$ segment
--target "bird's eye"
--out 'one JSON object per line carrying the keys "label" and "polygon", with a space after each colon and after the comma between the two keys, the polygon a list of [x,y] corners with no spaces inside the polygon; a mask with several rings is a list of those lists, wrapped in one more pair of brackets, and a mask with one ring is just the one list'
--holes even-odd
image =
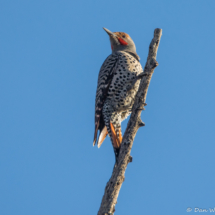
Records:
{"label": "bird's eye", "polygon": [[125,38],[125,35],[121,36],[124,38]]}

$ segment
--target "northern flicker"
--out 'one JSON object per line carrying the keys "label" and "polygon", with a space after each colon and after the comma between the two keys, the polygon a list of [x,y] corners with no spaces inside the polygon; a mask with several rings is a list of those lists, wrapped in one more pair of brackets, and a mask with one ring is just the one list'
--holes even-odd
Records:
{"label": "northern flicker", "polygon": [[[112,32],[105,28],[104,29],[109,36],[112,52],[112,54],[107,57],[102,66],[99,73],[97,86],[95,106],[95,129],[93,146],[96,142],[99,148],[107,135],[109,135],[113,146],[116,158],[117,159],[119,152],[120,146],[122,141],[121,122],[125,119],[130,115],[131,111],[138,88],[139,88],[140,80],[137,80],[135,84],[132,86],[132,82],[139,74],[143,72],[142,66],[139,61],[139,57],[136,52],[136,48],[134,42],[128,34],[121,32]],[[99,129],[101,131],[97,142],[97,133]],[[129,86],[132,89],[128,90]]]}

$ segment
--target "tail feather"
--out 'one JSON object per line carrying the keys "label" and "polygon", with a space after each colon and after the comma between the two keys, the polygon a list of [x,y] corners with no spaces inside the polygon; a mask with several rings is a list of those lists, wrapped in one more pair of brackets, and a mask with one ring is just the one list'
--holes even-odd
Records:
{"label": "tail feather", "polygon": [[97,139],[97,135],[99,124],[98,122],[95,126],[95,131],[94,136],[93,147],[95,144]]}
{"label": "tail feather", "polygon": [[120,148],[120,147],[122,140],[121,127],[118,131],[118,136],[117,133],[112,123],[110,121],[110,126],[112,139],[113,143],[112,141],[113,145],[113,147],[116,148]]}
{"label": "tail feather", "polygon": [[105,125],[104,127],[100,133],[98,142],[97,145],[98,143],[98,147],[99,149],[101,145],[105,139],[108,133],[107,128]]}

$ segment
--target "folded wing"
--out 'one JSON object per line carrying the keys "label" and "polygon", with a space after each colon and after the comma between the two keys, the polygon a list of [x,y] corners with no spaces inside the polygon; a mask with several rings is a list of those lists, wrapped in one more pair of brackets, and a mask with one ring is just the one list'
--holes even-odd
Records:
{"label": "folded wing", "polygon": [[95,144],[97,140],[97,136],[98,130],[100,130],[100,134],[99,138],[98,147],[102,146],[101,145],[108,133],[106,128],[104,122],[102,115],[102,109],[106,98],[108,93],[109,87],[112,81],[114,73],[118,60],[118,55],[116,54],[111,54],[105,61],[102,66],[99,73],[97,88],[96,94],[95,109],[95,128],[93,145],[95,145]]}

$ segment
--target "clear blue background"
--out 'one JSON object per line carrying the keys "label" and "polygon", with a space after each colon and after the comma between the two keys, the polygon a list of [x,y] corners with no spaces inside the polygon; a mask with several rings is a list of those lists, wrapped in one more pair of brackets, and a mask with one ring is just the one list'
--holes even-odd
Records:
{"label": "clear blue background", "polygon": [[[186,214],[187,207],[196,208],[206,208],[215,207],[215,155],[215,118],[214,114],[215,102],[215,66],[214,62],[215,38],[215,0],[151,1],[134,0],[104,1],[77,1],[55,0],[19,1],[1,0],[0,5],[0,151],[0,215],[42,215],[97,214],[106,184],[111,174],[114,163],[114,153],[108,137],[100,149],[92,146],[94,127],[94,104],[98,73],[103,61],[111,52],[108,36],[101,27],[105,27],[113,31],[122,31],[127,33],[134,39],[143,67],[146,61],[149,44],[153,36],[154,29],[158,27],[163,29],[163,34],[159,48],[157,58],[159,65],[156,69],[149,88],[146,111],[142,112],[142,118],[146,125],[138,131],[132,150],[133,161],[127,168],[125,181],[120,192],[115,214],[179,215]],[[125,121],[123,125],[123,130],[127,126]]]}

